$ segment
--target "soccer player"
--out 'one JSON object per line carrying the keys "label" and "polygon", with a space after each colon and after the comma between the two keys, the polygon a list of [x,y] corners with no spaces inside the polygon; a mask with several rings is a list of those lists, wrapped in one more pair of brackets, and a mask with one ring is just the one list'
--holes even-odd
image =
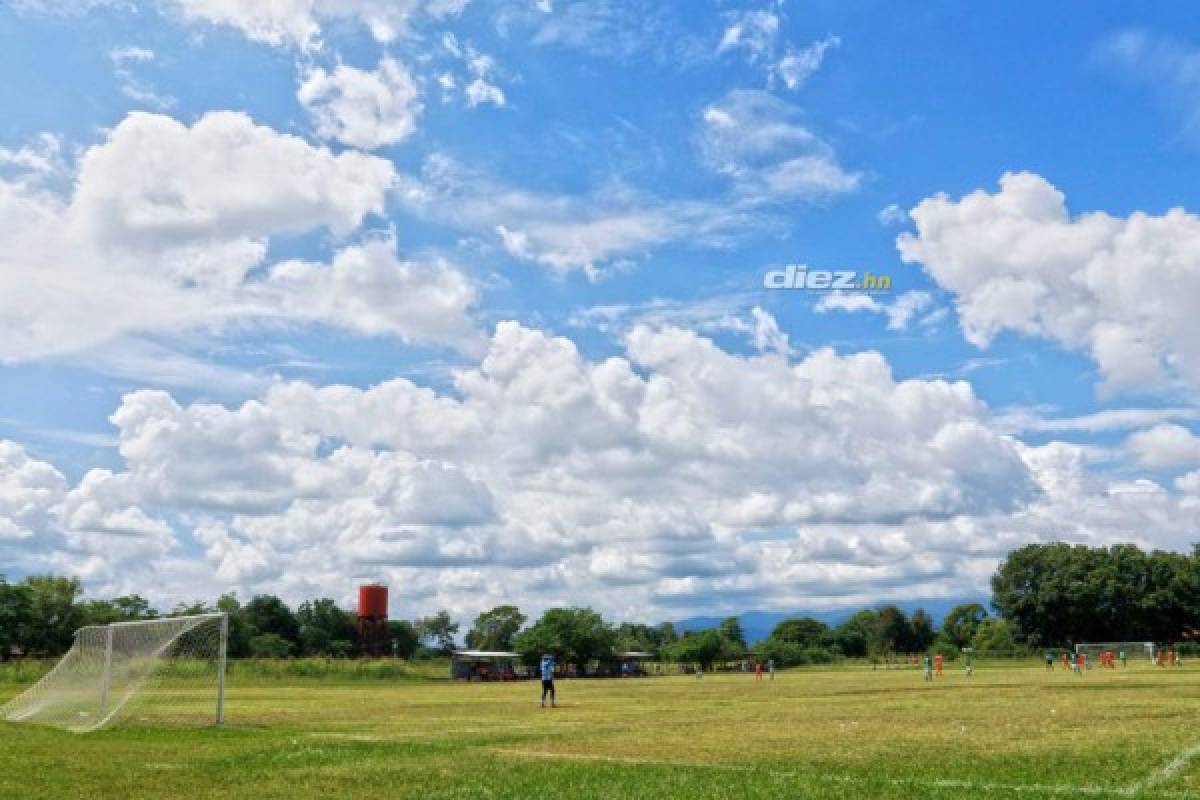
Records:
{"label": "soccer player", "polygon": [[554,678],[555,660],[553,654],[543,654],[540,664],[540,672],[542,689],[541,706],[544,708],[546,704],[546,698],[549,696],[552,709],[556,706],[556,692],[554,682]]}
{"label": "soccer player", "polygon": [[1168,657],[1169,663],[1172,668],[1175,668],[1177,664],[1177,655],[1176,650],[1172,648],[1173,649],[1169,650]]}
{"label": "soccer player", "polygon": [[933,679],[933,663],[928,653],[924,658],[924,680],[930,683]]}
{"label": "soccer player", "polygon": [[1119,651],[1118,657],[1120,661],[1122,668],[1127,667],[1127,662],[1128,656],[1126,651],[1123,649]]}
{"label": "soccer player", "polygon": [[943,673],[944,659],[943,655],[939,653],[940,654],[936,654],[934,659],[936,675],[940,677]]}
{"label": "soccer player", "polygon": [[1054,652],[1048,649],[1045,653],[1045,663],[1047,671],[1053,671],[1054,667]]}
{"label": "soccer player", "polygon": [[775,663],[773,659],[768,659],[768,670],[771,682],[775,679]]}
{"label": "soccer player", "polygon": [[1071,670],[1071,661],[1068,650],[1064,650],[1062,653],[1062,658],[1063,666],[1064,670]]}
{"label": "soccer player", "polygon": [[755,681],[760,683],[763,679],[763,666],[761,661],[756,660],[754,665],[755,673]]}
{"label": "soccer player", "polygon": [[1079,652],[1076,657],[1075,668],[1076,672],[1081,676],[1083,675],[1083,671],[1087,668],[1087,657],[1085,652]]}

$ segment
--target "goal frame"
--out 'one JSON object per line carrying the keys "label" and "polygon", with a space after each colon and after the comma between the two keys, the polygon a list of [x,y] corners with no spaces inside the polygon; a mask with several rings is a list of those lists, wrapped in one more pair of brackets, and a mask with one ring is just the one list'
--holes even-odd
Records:
{"label": "goal frame", "polygon": [[[217,651],[214,658],[216,693],[213,720],[216,726],[225,724],[225,691],[228,662],[229,616],[226,612],[211,613],[114,622],[103,625],[84,626],[73,634],[74,644],[43,677],[23,692],[0,706],[0,713],[9,710],[23,699],[54,685],[60,672],[66,668],[85,631],[103,631],[104,651],[99,680],[99,721],[85,730],[97,730],[109,724],[128,702],[129,696],[113,708],[109,708],[109,696],[112,683],[115,633],[119,630],[153,625],[169,621],[179,623],[195,622],[195,626],[167,639],[152,652],[153,657],[161,657],[184,635],[207,622],[217,622]],[[27,716],[10,717],[10,721],[23,721]],[[143,681],[151,680],[152,672]]]}
{"label": "goal frame", "polygon": [[1073,650],[1077,655],[1081,652],[1091,653],[1109,650],[1115,653],[1123,650],[1129,654],[1140,653],[1148,657],[1149,661],[1153,662],[1158,654],[1158,648],[1155,642],[1145,640],[1139,641],[1133,641],[1103,642],[1083,642],[1075,644]]}

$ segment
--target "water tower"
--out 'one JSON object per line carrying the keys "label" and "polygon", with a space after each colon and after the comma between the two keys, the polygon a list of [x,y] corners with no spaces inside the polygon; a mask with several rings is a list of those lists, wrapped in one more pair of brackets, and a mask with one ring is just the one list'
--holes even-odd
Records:
{"label": "water tower", "polygon": [[362,652],[367,655],[377,657],[390,653],[388,630],[388,587],[378,584],[360,585],[357,618],[358,641]]}

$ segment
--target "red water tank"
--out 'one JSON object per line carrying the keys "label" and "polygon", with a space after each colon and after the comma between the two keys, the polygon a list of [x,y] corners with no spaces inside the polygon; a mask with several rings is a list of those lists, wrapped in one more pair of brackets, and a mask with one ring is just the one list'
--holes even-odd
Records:
{"label": "red water tank", "polygon": [[388,615],[388,590],[386,586],[375,584],[359,586],[358,618],[363,619],[386,619]]}

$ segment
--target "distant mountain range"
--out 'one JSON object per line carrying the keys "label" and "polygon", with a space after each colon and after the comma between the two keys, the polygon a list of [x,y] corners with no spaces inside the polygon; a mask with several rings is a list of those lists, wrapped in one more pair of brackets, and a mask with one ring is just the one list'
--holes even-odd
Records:
{"label": "distant mountain range", "polygon": [[[747,611],[736,615],[744,630],[747,642],[752,643],[767,638],[776,624],[785,619],[805,616],[817,619],[831,626],[836,626],[862,609],[858,607],[831,611],[803,611],[787,612],[765,611]],[[990,598],[964,598],[954,599],[936,598],[895,603],[908,614],[921,607],[931,616],[938,627],[945,615],[956,606],[962,603],[978,602],[990,609]],[[698,616],[686,618],[673,623],[678,632],[693,631],[716,627],[726,616]]]}

